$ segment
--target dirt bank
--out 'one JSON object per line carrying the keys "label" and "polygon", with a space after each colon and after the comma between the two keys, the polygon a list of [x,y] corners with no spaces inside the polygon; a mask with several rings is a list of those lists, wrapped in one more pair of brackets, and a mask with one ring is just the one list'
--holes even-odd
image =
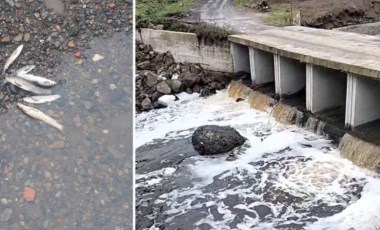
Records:
{"label": "dirt bank", "polygon": [[346,26],[365,23],[380,21],[380,1],[366,0],[318,0],[308,0],[306,1],[300,1],[302,25],[312,27],[329,29]]}
{"label": "dirt bank", "polygon": [[[375,0],[266,0],[272,7],[284,5],[292,5],[296,9],[300,9],[301,15],[301,24],[304,26],[319,28],[329,29],[346,26],[380,21],[380,1]],[[244,5],[249,5],[259,1],[256,0],[241,0],[238,2],[248,2]]]}
{"label": "dirt bank", "polygon": [[[380,1],[362,0],[268,0],[267,1],[272,8],[271,12],[261,13],[249,7],[260,1],[256,0],[219,0],[215,1],[199,0],[197,4],[187,12],[184,20],[189,21],[199,21],[217,25],[221,27],[227,27],[237,32],[246,33],[250,33],[270,28],[267,24],[274,25],[288,25],[279,21],[289,9],[300,9],[301,19],[301,25],[312,27],[329,29],[346,26],[366,23],[380,21]],[[275,10],[278,15],[271,15]],[[270,16],[272,20],[267,20]]]}

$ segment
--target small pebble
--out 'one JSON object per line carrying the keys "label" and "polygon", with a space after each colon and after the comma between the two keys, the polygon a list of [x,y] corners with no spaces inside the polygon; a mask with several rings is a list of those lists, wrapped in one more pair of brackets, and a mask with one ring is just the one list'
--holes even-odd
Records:
{"label": "small pebble", "polygon": [[23,34],[18,34],[13,40],[16,42],[20,42],[22,40],[23,36]]}
{"label": "small pebble", "polygon": [[8,204],[8,200],[6,198],[2,198],[1,200],[1,204]]}
{"label": "small pebble", "polygon": [[59,190],[55,195],[56,198],[59,198],[61,196],[61,192]]}
{"label": "small pebble", "polygon": [[[68,48],[75,48],[75,44],[74,41],[69,41],[67,45]],[[79,57],[80,57],[80,56],[79,55]]]}
{"label": "small pebble", "polygon": [[76,58],[80,58],[81,57],[81,53],[78,51],[74,53],[74,55]]}
{"label": "small pebble", "polygon": [[115,90],[117,88],[115,84],[110,84],[109,89],[111,90]]}
{"label": "small pebble", "polygon": [[25,42],[29,42],[31,37],[30,33],[25,33],[24,36],[24,40]]}

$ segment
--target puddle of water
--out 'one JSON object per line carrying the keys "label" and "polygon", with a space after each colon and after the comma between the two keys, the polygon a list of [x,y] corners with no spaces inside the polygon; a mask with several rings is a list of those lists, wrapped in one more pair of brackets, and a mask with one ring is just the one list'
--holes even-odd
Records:
{"label": "puddle of water", "polygon": [[[199,99],[186,103],[179,102],[168,108],[137,115],[136,120],[137,128],[136,132],[137,146],[144,146],[136,152],[136,159],[139,163],[139,152],[144,156],[144,148],[149,149],[150,158],[158,162],[166,161],[165,168],[154,171],[144,171],[143,165],[138,163],[140,173],[137,177],[137,191],[136,200],[138,209],[137,216],[137,229],[145,229],[153,226],[157,228],[213,229],[348,229],[352,226],[356,229],[366,229],[380,226],[379,212],[380,208],[380,181],[371,173],[357,167],[347,160],[340,158],[338,151],[329,140],[294,126],[284,126],[271,119],[268,125],[268,114],[250,109],[245,102],[235,103],[224,91],[206,99]],[[236,129],[249,140],[241,149],[235,151],[238,160],[226,162],[227,154],[211,158],[196,156],[180,151],[179,141],[190,136],[195,128],[205,124],[229,125]],[[165,158],[153,157],[154,152],[149,147],[148,142],[160,146],[159,154],[166,151]],[[172,158],[167,156],[183,154],[190,156],[178,164],[171,164]],[[181,142],[182,148],[188,150],[191,143]],[[372,212],[366,212],[366,206],[370,204]],[[150,213],[143,209],[146,205],[151,208]],[[153,168],[148,161],[143,162]]]}
{"label": "puddle of water", "polygon": [[[9,221],[0,221],[0,229],[19,229],[26,225],[29,229],[114,229],[118,226],[122,229],[132,229],[132,160],[132,118],[133,114],[132,91],[132,57],[124,54],[132,54],[132,34],[119,33],[109,40],[98,39],[90,43],[90,49],[81,53],[88,59],[81,65],[76,65],[72,54],[63,57],[59,75],[53,80],[65,80],[64,84],[55,88],[53,93],[61,94],[62,98],[52,103],[32,106],[52,116],[65,127],[62,132],[26,116],[13,105],[8,112],[0,117],[0,174],[0,199],[3,203],[0,209],[0,217],[6,208],[13,210]],[[28,203],[22,199],[25,185],[36,190],[36,200]],[[97,62],[91,61],[94,54],[101,54],[105,58]],[[34,71],[38,75],[38,68]]]}
{"label": "puddle of water", "polygon": [[52,9],[53,9],[54,12],[59,14],[63,14],[65,9],[64,8],[64,3],[60,0],[45,0],[46,7]]}

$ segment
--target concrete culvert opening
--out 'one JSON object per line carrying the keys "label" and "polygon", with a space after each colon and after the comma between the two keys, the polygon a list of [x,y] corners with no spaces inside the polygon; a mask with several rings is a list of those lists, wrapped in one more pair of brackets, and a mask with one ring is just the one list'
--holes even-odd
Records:
{"label": "concrete culvert opening", "polygon": [[273,97],[275,96],[275,86],[274,82],[275,78],[274,69],[274,63],[273,54],[262,50],[235,43],[231,43],[231,48],[233,57],[234,67],[234,72],[237,80],[243,80],[244,84],[251,88],[255,90]]}
{"label": "concrete culvert opening", "polygon": [[346,102],[347,80],[347,74],[338,70],[331,69],[317,65],[307,64],[307,83],[306,108],[313,113],[315,113],[329,121],[329,123],[337,125],[341,127],[344,126],[345,118]]}
{"label": "concrete culvert opening", "polygon": [[364,131],[368,129],[368,123],[372,127],[379,127],[380,119],[380,108],[378,105],[378,100],[380,97],[380,80],[372,79],[361,76],[350,74],[348,78],[348,82],[349,86],[348,89],[347,102],[350,104],[347,106],[346,117],[346,126],[352,128],[356,130],[362,130]]}
{"label": "concrete culvert opening", "polygon": [[254,90],[258,91],[273,97],[275,96],[275,89],[274,78],[275,80],[274,71],[274,63],[273,54],[265,51],[249,47],[250,67],[252,86]]}
{"label": "concrete culvert opening", "polygon": [[301,62],[298,60],[276,55],[274,55],[275,87],[275,91],[277,96],[284,100],[288,104],[295,106],[305,107],[306,97],[305,89],[306,85],[306,64]]}
{"label": "concrete culvert opening", "polygon": [[235,74],[237,72],[245,71],[244,72],[250,73],[250,69],[249,50],[247,46],[246,46],[235,43],[231,43],[231,50],[233,58],[233,65]]}

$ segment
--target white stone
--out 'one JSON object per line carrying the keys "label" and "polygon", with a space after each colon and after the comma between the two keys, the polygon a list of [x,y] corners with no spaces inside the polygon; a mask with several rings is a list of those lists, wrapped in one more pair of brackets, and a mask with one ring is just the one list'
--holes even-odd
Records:
{"label": "white stone", "polygon": [[178,79],[179,76],[178,73],[175,73],[173,74],[171,79],[174,80]]}
{"label": "white stone", "polygon": [[104,57],[98,54],[95,54],[92,59],[94,62],[100,61],[100,60],[104,59]]}
{"label": "white stone", "polygon": [[168,80],[166,79],[168,78],[161,76],[163,75],[159,75],[157,78],[157,80],[162,81]]}
{"label": "white stone", "polygon": [[174,95],[163,95],[165,96],[161,96],[158,100],[158,103],[165,106],[170,106],[168,105],[173,104],[176,98]]}
{"label": "white stone", "polygon": [[117,88],[115,84],[110,84],[109,89],[111,90],[115,90]]}

